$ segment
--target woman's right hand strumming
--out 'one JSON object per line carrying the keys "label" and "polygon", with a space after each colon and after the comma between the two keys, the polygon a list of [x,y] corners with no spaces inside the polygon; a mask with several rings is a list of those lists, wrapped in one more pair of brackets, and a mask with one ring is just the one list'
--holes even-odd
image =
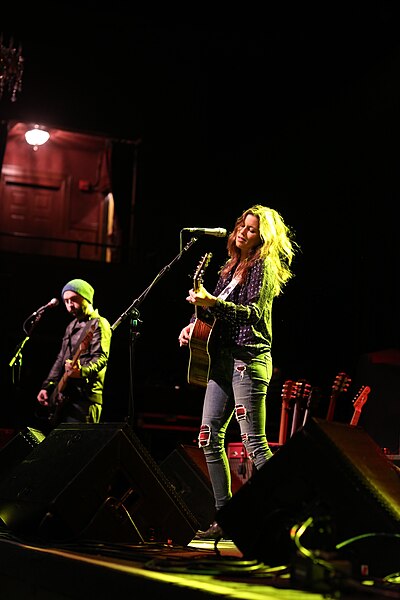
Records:
{"label": "woman's right hand strumming", "polygon": [[194,323],[191,323],[182,329],[178,338],[180,346],[184,346],[188,345],[189,342],[192,329],[193,329]]}

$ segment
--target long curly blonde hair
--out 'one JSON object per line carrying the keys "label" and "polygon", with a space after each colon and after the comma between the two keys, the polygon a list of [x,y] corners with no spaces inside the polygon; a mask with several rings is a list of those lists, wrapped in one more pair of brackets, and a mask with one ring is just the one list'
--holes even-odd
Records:
{"label": "long curly blonde hair", "polygon": [[227,248],[229,258],[219,273],[225,278],[240,262],[240,250],[236,245],[236,236],[239,228],[243,226],[245,220],[248,214],[258,217],[261,242],[258,246],[252,248],[240,272],[240,281],[244,282],[249,269],[259,258],[268,261],[269,274],[274,280],[275,297],[281,293],[285,285],[293,276],[291,265],[295,254],[300,248],[295,241],[293,230],[287,226],[279,212],[274,209],[257,204],[246,210],[237,218],[234,229],[228,237]]}

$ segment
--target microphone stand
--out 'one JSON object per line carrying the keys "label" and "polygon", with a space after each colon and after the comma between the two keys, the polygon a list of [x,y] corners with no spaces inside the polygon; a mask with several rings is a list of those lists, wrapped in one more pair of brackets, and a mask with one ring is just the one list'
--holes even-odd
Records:
{"label": "microphone stand", "polygon": [[138,329],[142,322],[138,308],[154,286],[171,268],[193,244],[197,241],[198,237],[193,237],[183,248],[181,243],[180,251],[171,262],[164,266],[147,288],[142,292],[120,316],[111,327],[111,331],[115,331],[120,324],[130,315],[130,404],[130,413],[128,417],[129,424],[133,427],[133,422],[134,412],[133,408],[134,404],[133,399],[133,385],[134,363],[135,354],[134,350],[136,341],[140,334]]}
{"label": "microphone stand", "polygon": [[12,373],[12,383],[19,388],[21,378],[22,362],[22,351],[25,344],[30,338],[29,336],[26,336],[24,340],[18,344],[16,351],[14,355],[9,364],[9,367],[13,368]]}
{"label": "microphone stand", "polygon": [[[17,345],[16,351],[14,355],[9,364],[9,367],[13,368],[12,375],[12,383],[19,389],[21,379],[22,363],[22,351],[26,343],[30,338],[43,313],[44,312],[35,312],[25,320],[23,324],[23,329],[26,336],[24,340]],[[28,323],[30,323],[30,326],[28,330]],[[15,372],[16,368],[18,370]]]}

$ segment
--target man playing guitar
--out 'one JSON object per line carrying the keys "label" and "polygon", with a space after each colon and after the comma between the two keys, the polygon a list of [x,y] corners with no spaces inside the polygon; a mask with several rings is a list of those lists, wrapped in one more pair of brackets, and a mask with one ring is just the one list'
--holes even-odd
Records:
{"label": "man playing guitar", "polygon": [[74,422],[95,423],[99,422],[102,408],[104,381],[108,362],[111,340],[111,328],[109,323],[93,306],[94,289],[89,283],[81,279],[73,279],[66,284],[61,293],[66,309],[73,319],[66,328],[58,355],[36,398],[40,404],[48,409],[48,424],[51,428],[62,422]]}

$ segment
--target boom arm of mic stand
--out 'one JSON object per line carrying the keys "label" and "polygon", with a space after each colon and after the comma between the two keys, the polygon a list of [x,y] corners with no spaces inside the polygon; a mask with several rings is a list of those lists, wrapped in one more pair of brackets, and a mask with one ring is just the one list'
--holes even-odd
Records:
{"label": "boom arm of mic stand", "polygon": [[16,352],[9,364],[9,367],[13,367],[16,362],[20,362],[22,359],[22,351],[25,344],[28,340],[30,336],[26,336],[24,340],[17,346]]}
{"label": "boom arm of mic stand", "polygon": [[112,331],[113,331],[119,326],[121,322],[125,320],[126,317],[132,313],[136,316],[138,316],[139,312],[135,307],[136,300],[135,300],[128,309],[121,314],[121,315],[115,322],[111,327]]}
{"label": "boom arm of mic stand", "polygon": [[113,332],[126,318],[126,317],[132,313],[137,317],[139,316],[139,312],[137,308],[145,298],[150,291],[153,287],[170,268],[181,258],[182,254],[186,251],[197,241],[198,237],[192,237],[191,239],[173,260],[169,264],[165,265],[148,287],[144,290],[140,296],[132,302],[132,303],[120,316],[114,323],[111,327]]}
{"label": "boom arm of mic stand", "polygon": [[18,387],[19,387],[21,378],[22,360],[22,351],[26,343],[30,338],[29,336],[26,336],[24,340],[19,344],[15,353],[9,364],[12,369],[12,383]]}

